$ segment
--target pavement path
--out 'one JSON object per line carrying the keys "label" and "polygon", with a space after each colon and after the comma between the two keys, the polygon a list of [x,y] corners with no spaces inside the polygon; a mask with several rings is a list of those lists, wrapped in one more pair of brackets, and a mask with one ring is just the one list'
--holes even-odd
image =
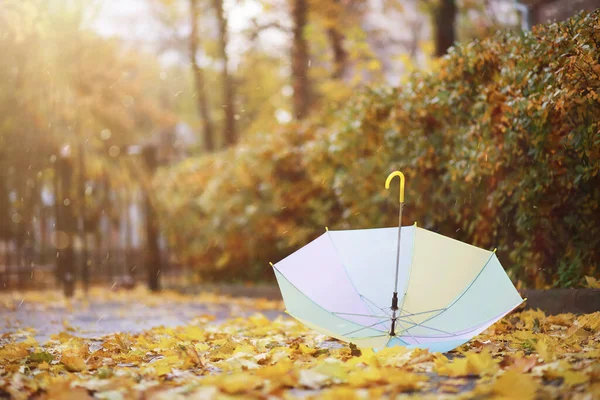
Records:
{"label": "pavement path", "polygon": [[21,295],[13,294],[10,300],[4,299],[0,304],[0,334],[15,332],[21,329],[34,328],[36,340],[43,343],[53,335],[65,331],[75,332],[78,337],[95,338],[118,332],[138,333],[158,326],[173,327],[187,324],[198,318],[203,318],[218,324],[229,317],[243,317],[259,312],[272,319],[284,314],[281,307],[277,307],[275,302],[270,302],[267,306],[252,299],[231,299],[221,296],[180,296],[172,294],[160,297],[139,291],[131,293],[83,297],[67,302],[57,295],[46,300],[42,293],[26,293]]}

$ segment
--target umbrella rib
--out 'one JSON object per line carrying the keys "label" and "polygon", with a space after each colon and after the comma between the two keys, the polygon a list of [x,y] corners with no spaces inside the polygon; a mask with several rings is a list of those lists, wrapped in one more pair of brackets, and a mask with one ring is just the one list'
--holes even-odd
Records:
{"label": "umbrella rib", "polygon": [[360,314],[353,313],[337,312],[332,312],[332,314],[334,314],[339,315],[337,314],[344,315],[359,316],[375,318],[382,319],[386,319],[389,317],[387,316],[376,315]]}
{"label": "umbrella rib", "polygon": [[[277,271],[289,284],[301,293],[310,301],[318,307],[335,317],[339,318],[349,323],[356,325],[361,325],[355,322],[334,314],[316,302],[311,298],[305,294],[293,283],[275,266],[273,266],[273,269]],[[380,332],[384,331],[378,330],[376,331]]]}
{"label": "umbrella rib", "polygon": [[[415,344],[420,344],[420,342],[413,336],[411,332],[408,331],[408,329],[403,329],[403,331],[399,333],[401,334],[405,332],[407,332],[410,337],[417,343]],[[405,321],[399,321],[399,324],[407,322]]]}
{"label": "umbrella rib", "polygon": [[[439,309],[434,309],[426,311],[424,311],[416,313],[412,313],[398,316],[400,319],[400,317],[405,318],[413,316],[415,316],[430,313],[438,311],[443,311],[447,309],[445,308],[441,308]],[[403,312],[406,310],[402,310]]]}
{"label": "umbrella rib", "polygon": [[402,321],[413,325],[405,330],[407,333],[408,331],[408,330],[412,329],[418,326],[420,326],[424,328],[440,332],[446,334],[450,335],[454,335],[455,334],[435,328],[434,328],[424,325],[425,320],[421,323],[417,323],[410,321]]}
{"label": "umbrella rib", "polygon": [[[363,296],[365,300],[366,300],[372,304],[375,308],[383,312],[384,313],[386,317],[383,318],[390,319],[393,317],[391,317],[386,308],[380,308],[373,302],[367,298]],[[379,323],[383,323],[386,321],[382,321]],[[387,326],[386,329],[387,331]]]}
{"label": "umbrella rib", "polygon": [[377,312],[378,308],[375,306],[374,308],[370,303],[369,305],[370,300],[369,300],[361,294],[362,295],[360,295],[362,299],[368,301],[365,303],[367,307],[368,307],[370,311],[374,313]]}
{"label": "umbrella rib", "polygon": [[390,317],[389,313],[387,313],[387,309],[389,309],[389,307],[385,308],[381,308],[373,302],[367,298],[363,296],[362,297],[369,302],[377,309],[385,313],[387,317]]}
{"label": "umbrella rib", "polygon": [[[342,265],[344,272],[347,276],[348,280],[355,291],[361,299],[366,299],[366,297],[361,294],[352,280],[349,274],[345,264],[335,243],[332,237],[331,233],[327,228],[326,234],[330,240],[332,246],[338,257],[338,259]],[[367,306],[367,308],[371,308],[366,305],[363,300],[363,305]]]}
{"label": "umbrella rib", "polygon": [[408,332],[408,330],[418,327],[418,326],[421,327],[435,331],[446,334],[452,336],[458,336],[456,334],[442,330],[424,325],[423,323],[415,323],[408,321],[404,321],[404,322],[412,324],[413,326],[410,327],[405,330]]}
{"label": "umbrella rib", "polygon": [[[349,335],[360,331],[366,329],[372,328],[376,325],[380,324],[382,322],[380,321],[377,322],[371,325],[363,327],[359,329],[343,334],[341,335],[344,336],[349,336]],[[383,332],[382,330],[381,332]]]}
{"label": "umbrella rib", "polygon": [[[382,324],[390,318],[387,316],[370,315],[364,314],[345,313],[341,312],[333,312],[331,313],[337,316],[339,314],[343,315],[358,316],[370,318],[375,318],[379,319],[378,323],[374,325],[381,324]],[[385,328],[386,330],[387,332],[387,328]],[[380,331],[383,332],[385,331]]]}
{"label": "umbrella rib", "polygon": [[[481,275],[485,269],[488,265],[495,253],[492,253],[484,265],[476,276],[471,282],[457,298],[451,303],[441,311],[435,315],[430,317],[426,319],[421,323],[427,322],[440,315],[449,309],[465,295],[466,293],[473,285]],[[453,333],[444,332],[453,335]],[[415,327],[411,327],[410,330]],[[423,325],[423,327],[427,327]]]}
{"label": "umbrella rib", "polygon": [[[402,332],[407,332],[413,339],[417,344],[421,344],[419,342],[412,334],[407,328]],[[400,321],[406,323],[406,322],[410,323],[415,324],[414,320],[411,317],[410,319],[410,315],[407,315],[403,317],[405,317],[409,319],[409,321]],[[406,311],[401,309],[400,311],[400,315],[401,314]]]}

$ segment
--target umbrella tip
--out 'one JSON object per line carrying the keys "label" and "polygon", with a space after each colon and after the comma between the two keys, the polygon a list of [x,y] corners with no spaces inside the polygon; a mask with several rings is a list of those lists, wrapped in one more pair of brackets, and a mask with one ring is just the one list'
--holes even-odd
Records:
{"label": "umbrella tip", "polygon": [[327,226],[325,226],[325,227],[326,232],[330,231],[329,230]]}
{"label": "umbrella tip", "polygon": [[274,264],[271,262],[269,262],[269,265],[272,267],[274,267]]}
{"label": "umbrella tip", "polygon": [[415,221],[414,224],[415,227],[417,227],[417,221]]}
{"label": "umbrella tip", "polygon": [[493,253],[496,253],[497,249],[498,248],[494,248]]}

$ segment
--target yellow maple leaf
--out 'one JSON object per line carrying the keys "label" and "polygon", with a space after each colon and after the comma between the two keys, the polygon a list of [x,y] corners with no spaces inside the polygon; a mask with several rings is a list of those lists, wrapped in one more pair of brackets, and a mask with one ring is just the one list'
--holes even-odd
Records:
{"label": "yellow maple leaf", "polygon": [[36,339],[32,336],[28,336],[22,343],[24,345],[28,347],[37,347],[38,345],[38,343]]}
{"label": "yellow maple leaf", "polygon": [[0,360],[4,360],[10,362],[19,361],[28,356],[29,352],[26,345],[25,347],[20,343],[16,344],[12,343],[0,348]]}
{"label": "yellow maple leaf", "polygon": [[347,379],[348,384],[353,387],[367,387],[383,379],[381,369],[373,367],[368,367],[362,370],[355,370],[350,373]]}
{"label": "yellow maple leaf", "polygon": [[597,279],[593,277],[589,276],[585,276],[586,284],[587,282],[587,287],[590,288],[600,289],[600,281]]}
{"label": "yellow maple leaf", "polygon": [[456,358],[450,363],[446,357],[439,357],[434,360],[436,369],[439,374],[454,377],[470,375],[477,375],[482,376],[493,375],[499,370],[499,366],[488,351],[485,350],[479,353],[473,352],[466,352],[464,358]]}
{"label": "yellow maple leaf", "polygon": [[37,365],[37,369],[42,371],[49,370],[50,366],[46,361],[42,362]]}
{"label": "yellow maple leaf", "polygon": [[294,387],[298,381],[298,371],[293,368],[293,363],[288,359],[284,359],[273,365],[262,368],[255,371],[255,375],[270,381],[278,386]]}
{"label": "yellow maple leaf", "polygon": [[565,371],[562,375],[564,379],[564,384],[568,385],[569,386],[574,386],[586,383],[590,381],[590,377],[586,374],[581,372],[571,371]]}
{"label": "yellow maple leaf", "polygon": [[229,375],[227,375],[216,381],[216,384],[222,392],[233,395],[245,393],[254,390],[262,385],[263,381],[259,377],[246,373],[236,373]]}
{"label": "yellow maple leaf", "polygon": [[535,345],[535,350],[545,362],[552,362],[554,359],[554,351],[551,344],[546,336],[539,339]]}
{"label": "yellow maple leaf", "polygon": [[469,375],[469,369],[468,362],[466,358],[456,358],[451,362],[445,361],[439,358],[435,360],[435,369],[438,374],[452,377],[463,376]]}
{"label": "yellow maple leaf", "polygon": [[60,380],[51,384],[46,390],[47,394],[47,398],[55,400],[84,400],[93,399],[93,397],[89,395],[88,391],[86,389],[79,387],[72,387],[69,381],[64,380]]}
{"label": "yellow maple leaf", "polygon": [[80,372],[86,370],[87,366],[85,361],[81,355],[76,352],[66,351],[68,352],[63,353],[61,358],[61,362],[65,367],[66,370],[70,372]]}
{"label": "yellow maple leaf", "polygon": [[346,365],[340,361],[333,359],[327,359],[317,365],[314,369],[315,371],[327,376],[333,378],[344,381],[347,377],[348,373]]}
{"label": "yellow maple leaf", "polygon": [[300,343],[298,348],[301,353],[305,355],[311,355],[315,353],[316,349],[312,348],[309,347],[304,344]]}
{"label": "yellow maple leaf", "polygon": [[409,391],[417,389],[422,383],[428,380],[426,376],[410,372],[405,371],[400,369],[390,368],[386,368],[383,375],[385,380],[389,383],[393,385],[394,389],[398,391]]}
{"label": "yellow maple leaf", "polygon": [[466,353],[466,358],[468,362],[469,372],[481,376],[490,376],[495,374],[499,369],[498,364],[487,350],[477,353],[470,352]]}
{"label": "yellow maple leaf", "polygon": [[191,340],[204,341],[206,340],[206,336],[204,330],[199,327],[195,326],[189,326],[185,328],[179,333],[180,337],[185,340]]}
{"label": "yellow maple leaf", "polygon": [[534,399],[538,388],[538,383],[529,375],[520,373],[515,370],[508,370],[493,383],[493,390],[496,395],[509,399],[532,400]]}

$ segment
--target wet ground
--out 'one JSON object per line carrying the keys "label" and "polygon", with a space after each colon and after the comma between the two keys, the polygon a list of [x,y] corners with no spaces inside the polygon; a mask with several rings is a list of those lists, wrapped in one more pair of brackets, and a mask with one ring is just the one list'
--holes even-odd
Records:
{"label": "wet ground", "polygon": [[254,307],[255,300],[236,299],[232,300],[225,297],[209,296],[184,297],[175,295],[156,297],[145,297],[139,293],[118,293],[111,296],[82,296],[71,301],[65,301],[59,294],[45,298],[36,293],[25,293],[21,295],[13,295],[11,299],[4,298],[0,306],[0,334],[35,329],[35,339],[42,343],[49,339],[53,335],[63,331],[74,332],[81,337],[94,338],[118,332],[137,333],[158,326],[173,327],[187,324],[198,318],[219,323],[228,318],[249,316],[259,311],[271,320],[285,313],[273,302],[267,303],[267,307]]}

